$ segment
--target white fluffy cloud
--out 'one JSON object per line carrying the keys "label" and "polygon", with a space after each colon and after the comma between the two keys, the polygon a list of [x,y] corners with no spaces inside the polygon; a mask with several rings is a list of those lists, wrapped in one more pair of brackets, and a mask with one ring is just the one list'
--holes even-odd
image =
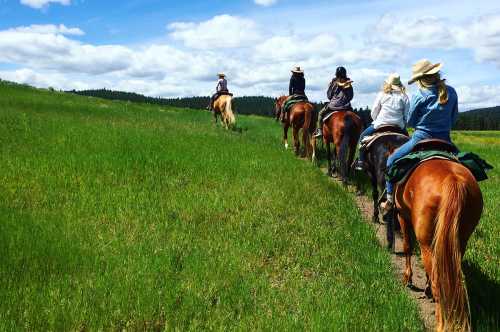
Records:
{"label": "white fluffy cloud", "polygon": [[473,49],[475,54],[476,60],[480,62],[490,62],[495,63],[498,68],[500,68],[500,14],[479,17],[464,25],[453,28],[453,31],[457,37],[457,45],[460,47]]}
{"label": "white fluffy cloud", "polygon": [[425,17],[414,19],[389,14],[383,16],[376,25],[369,28],[369,41],[375,44],[383,44],[396,45],[407,48],[412,48],[447,49],[445,50],[458,49],[467,49],[472,50],[477,61],[482,62],[490,62],[496,64],[500,69],[500,14],[491,15],[478,17],[461,22],[449,20],[439,17]]}
{"label": "white fluffy cloud", "polygon": [[196,49],[233,48],[246,46],[258,40],[260,36],[257,25],[254,21],[236,16],[226,15],[218,15],[209,20],[200,23],[184,22],[178,22],[167,25],[170,31],[170,35],[173,39],[181,41],[188,47]]}
{"label": "white fluffy cloud", "polygon": [[449,28],[450,23],[443,19],[435,17],[425,17],[414,19],[408,19],[390,14],[383,16],[375,26],[370,31],[370,36],[376,41],[382,41],[391,43],[402,46],[414,48],[451,48],[456,47],[456,40]]}
{"label": "white fluffy cloud", "polygon": [[275,0],[254,0],[254,1],[257,5],[264,6],[266,7],[271,6],[277,3],[279,1]]}
{"label": "white fluffy cloud", "polygon": [[50,34],[73,35],[81,36],[85,34],[81,29],[77,28],[69,28],[62,24],[56,25],[49,24],[47,25],[32,25],[24,27],[19,27],[10,29],[7,31],[26,33]]}
{"label": "white fluffy cloud", "polygon": [[71,4],[71,0],[20,0],[20,3],[27,6],[37,9],[39,9],[43,8],[51,3],[58,3],[62,5],[69,5]]}
{"label": "white fluffy cloud", "polygon": [[472,86],[468,85],[457,86],[457,93],[459,97],[459,101],[461,105],[461,111],[469,110],[476,108],[500,105],[500,85],[476,85]]}
{"label": "white fluffy cloud", "polygon": [[69,31],[73,34],[81,30],[47,26],[43,28],[24,27],[0,31],[0,61],[10,63],[28,65],[33,68],[54,69],[62,72],[85,73],[94,75],[126,69],[130,63],[132,53],[127,47],[110,45],[98,46],[80,43],[63,35]]}

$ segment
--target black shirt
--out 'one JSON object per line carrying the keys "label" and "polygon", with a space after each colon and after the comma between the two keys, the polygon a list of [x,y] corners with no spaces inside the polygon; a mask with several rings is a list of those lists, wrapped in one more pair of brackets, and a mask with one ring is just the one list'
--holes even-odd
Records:
{"label": "black shirt", "polygon": [[305,95],[305,85],[306,85],[304,76],[299,74],[293,74],[290,80],[289,91],[289,95],[295,95],[293,94],[301,95]]}

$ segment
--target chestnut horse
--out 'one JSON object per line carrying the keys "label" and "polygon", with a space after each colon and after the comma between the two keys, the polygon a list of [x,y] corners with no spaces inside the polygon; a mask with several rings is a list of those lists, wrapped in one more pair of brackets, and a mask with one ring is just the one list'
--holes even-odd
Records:
{"label": "chestnut horse", "polygon": [[227,129],[234,127],[236,122],[234,114],[232,108],[232,95],[220,95],[216,100],[213,106],[214,122],[216,125],[218,116],[220,114],[222,123],[225,127]]}
{"label": "chestnut horse", "polygon": [[[359,138],[363,127],[363,123],[360,117],[351,111],[336,111],[323,124],[322,130],[323,132],[323,141],[327,148],[328,162],[328,173],[331,177],[339,167],[342,182],[347,185],[350,167],[353,162]],[[336,146],[333,152],[333,163],[330,143],[332,143]]]}
{"label": "chestnut horse", "polygon": [[290,110],[287,116],[281,114],[283,106],[289,96],[282,96],[276,99],[275,108],[276,117],[279,118],[280,114],[285,117],[285,121],[283,123],[283,142],[287,150],[288,148],[288,130],[291,126],[293,130],[293,137],[295,154],[299,156],[300,146],[299,132],[302,128],[302,142],[304,146],[302,157],[310,158],[314,162],[316,158],[315,146],[313,146],[312,134],[316,128],[316,113],[312,104],[308,102],[300,102],[293,105]]}
{"label": "chestnut horse", "polygon": [[411,249],[410,229],[412,228],[420,246],[423,263],[427,274],[427,282],[426,293],[429,297],[432,294],[436,302],[437,331],[470,331],[470,317],[467,293],[463,283],[461,264],[468,240],[479,221],[483,207],[482,193],[473,175],[467,168],[460,164],[452,161],[436,159],[424,162],[417,167],[405,182],[396,187],[395,195],[398,217],[403,237],[404,252],[406,257],[406,269],[404,275],[404,282],[410,286],[412,282]]}

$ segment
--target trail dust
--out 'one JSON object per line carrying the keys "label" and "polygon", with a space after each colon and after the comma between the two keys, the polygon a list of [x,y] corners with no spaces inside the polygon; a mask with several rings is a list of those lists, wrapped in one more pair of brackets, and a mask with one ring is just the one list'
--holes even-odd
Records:
{"label": "trail dust", "polygon": [[[425,296],[424,291],[426,284],[426,274],[419,256],[413,255],[412,258],[413,280],[413,289],[406,287],[407,293],[415,300],[419,307],[421,317],[427,331],[435,331],[436,324],[435,315],[435,302]],[[357,206],[361,210],[365,217],[365,222],[369,223],[373,228],[380,244],[383,248],[387,248],[386,232],[385,225],[380,223],[376,224],[371,222],[373,214],[373,202],[367,197],[363,195],[357,195],[355,186],[349,185],[346,189],[354,195]],[[391,254],[391,259],[396,278],[400,281],[403,288],[403,275],[406,264],[403,249],[402,239],[400,233],[395,233],[395,254]],[[330,177],[332,181],[342,186],[343,184],[339,179]],[[325,167],[322,171],[327,175],[327,170]]]}

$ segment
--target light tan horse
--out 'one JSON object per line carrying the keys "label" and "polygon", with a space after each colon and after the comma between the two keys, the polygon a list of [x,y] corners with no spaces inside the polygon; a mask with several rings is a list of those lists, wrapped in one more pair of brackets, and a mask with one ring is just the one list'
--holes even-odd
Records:
{"label": "light tan horse", "polygon": [[214,122],[216,125],[218,116],[220,114],[222,123],[225,127],[227,129],[233,128],[235,126],[236,122],[235,116],[232,109],[232,96],[228,95],[223,95],[218,97],[213,106]]}

